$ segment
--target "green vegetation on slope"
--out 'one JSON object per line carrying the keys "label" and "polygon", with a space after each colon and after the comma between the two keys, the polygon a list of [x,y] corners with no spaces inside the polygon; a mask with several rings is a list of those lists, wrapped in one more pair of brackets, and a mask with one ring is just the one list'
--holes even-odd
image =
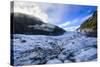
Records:
{"label": "green vegetation on slope", "polygon": [[80,30],[82,33],[83,31],[87,33],[92,33],[97,35],[97,11],[95,11],[92,16],[93,17],[91,17],[82,24],[81,23]]}

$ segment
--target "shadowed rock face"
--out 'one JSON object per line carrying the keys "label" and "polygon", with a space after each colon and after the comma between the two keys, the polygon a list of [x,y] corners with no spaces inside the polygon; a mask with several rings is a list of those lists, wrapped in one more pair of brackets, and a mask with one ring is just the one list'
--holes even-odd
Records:
{"label": "shadowed rock face", "polygon": [[39,19],[35,17],[20,13],[11,13],[11,27],[12,25],[11,30],[11,34],[27,34],[40,35],[50,35],[55,36],[63,34],[63,33],[66,31],[61,28],[57,27],[57,26],[46,23],[45,23]]}

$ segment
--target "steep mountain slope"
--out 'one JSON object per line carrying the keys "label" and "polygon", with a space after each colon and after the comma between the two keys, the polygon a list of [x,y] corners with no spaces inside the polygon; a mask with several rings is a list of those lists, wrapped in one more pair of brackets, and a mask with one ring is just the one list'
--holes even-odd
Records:
{"label": "steep mountain slope", "polygon": [[60,35],[64,33],[66,31],[64,30],[63,29],[58,27],[59,26],[52,25],[48,23],[45,23],[39,19],[33,16],[28,15],[20,13],[11,13],[11,27],[12,25],[11,29],[12,29],[11,33],[14,34],[27,34],[40,35],[51,35],[55,36],[56,35]]}
{"label": "steep mountain slope", "polygon": [[83,23],[81,25],[79,29],[80,29],[80,32],[84,32],[89,36],[95,36],[96,38],[97,34],[97,11],[95,11],[92,16],[93,17],[91,17]]}

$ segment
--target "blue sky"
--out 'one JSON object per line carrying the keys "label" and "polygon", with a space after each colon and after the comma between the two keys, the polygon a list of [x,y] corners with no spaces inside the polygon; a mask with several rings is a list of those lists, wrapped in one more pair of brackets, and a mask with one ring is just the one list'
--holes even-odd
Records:
{"label": "blue sky", "polygon": [[92,6],[80,5],[74,5],[62,4],[58,4],[44,3],[37,3],[41,9],[41,10],[47,14],[48,18],[48,22],[52,24],[56,25],[62,28],[63,28],[68,31],[73,31],[79,27],[80,25],[81,24],[87,19],[92,16],[93,12],[96,11],[97,7],[96,6]]}

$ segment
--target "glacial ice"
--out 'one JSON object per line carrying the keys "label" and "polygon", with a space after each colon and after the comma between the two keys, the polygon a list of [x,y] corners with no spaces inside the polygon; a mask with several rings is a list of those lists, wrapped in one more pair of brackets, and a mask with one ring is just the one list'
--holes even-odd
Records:
{"label": "glacial ice", "polygon": [[49,64],[57,64],[62,63],[61,60],[55,59],[51,59],[53,60],[50,60],[46,63]]}
{"label": "glacial ice", "polygon": [[53,36],[37,35],[27,35],[17,34],[13,34],[13,37],[11,46],[13,45],[12,49],[13,51],[12,56],[13,54],[13,58],[12,60],[14,61],[14,65],[16,66],[21,65],[38,64],[51,64],[62,63],[77,62],[92,61],[96,61],[97,57],[97,38],[93,37],[87,37],[84,35],[80,33],[76,32],[67,32],[63,35],[59,36]]}

